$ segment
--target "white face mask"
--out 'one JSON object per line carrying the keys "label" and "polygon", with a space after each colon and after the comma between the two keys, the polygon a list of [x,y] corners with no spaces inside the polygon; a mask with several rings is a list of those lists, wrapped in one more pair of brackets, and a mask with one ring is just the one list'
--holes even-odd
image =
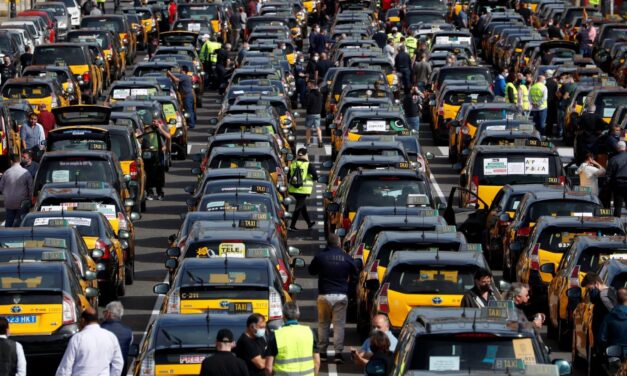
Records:
{"label": "white face mask", "polygon": [[313,59],[314,61],[318,61],[319,59],[319,57],[314,57]]}
{"label": "white face mask", "polygon": [[259,338],[263,338],[265,335],[265,328],[257,328],[255,332],[255,337]]}

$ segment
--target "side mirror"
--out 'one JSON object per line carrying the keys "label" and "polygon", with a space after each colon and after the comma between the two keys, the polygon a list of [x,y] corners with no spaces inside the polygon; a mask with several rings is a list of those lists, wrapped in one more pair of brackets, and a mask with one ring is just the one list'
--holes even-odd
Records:
{"label": "side mirror", "polygon": [[499,215],[499,220],[502,222],[507,222],[511,220],[511,219],[508,213],[503,213]]}
{"label": "side mirror", "polygon": [[623,355],[623,350],[621,345],[615,345],[607,347],[606,352],[607,357],[622,357]]}
{"label": "side mirror", "polygon": [[293,295],[298,294],[302,292],[302,288],[300,285],[296,284],[290,284],[288,287],[288,292]]}
{"label": "side mirror", "polygon": [[134,201],[131,199],[125,199],[124,202],[124,206],[127,207],[132,207],[134,205]]}
{"label": "side mirror", "polygon": [[327,168],[332,168],[333,166],[333,161],[329,160],[326,161],[322,163],[322,167]]}
{"label": "side mirror", "polygon": [[289,152],[286,156],[286,160],[289,161],[293,161],[294,159],[294,155],[290,153]]}
{"label": "side mirror", "polygon": [[91,255],[92,259],[97,260],[103,257],[104,254],[102,250],[98,249],[94,249],[93,251],[92,249]]}
{"label": "side mirror", "polygon": [[181,249],[178,247],[171,247],[166,249],[166,256],[170,257],[171,258],[176,258],[180,257],[181,253]]}
{"label": "side mirror", "polygon": [[540,267],[540,271],[544,273],[548,273],[554,276],[555,274],[555,265],[552,263],[545,263],[547,264],[542,264]]}
{"label": "side mirror", "polygon": [[98,296],[99,294],[98,289],[96,288],[91,287],[87,287],[85,291],[85,296],[88,298],[93,298]]}
{"label": "side mirror", "polygon": [[91,281],[91,280],[95,280],[97,277],[97,273],[93,271],[89,270],[88,269],[85,273],[85,279]]}
{"label": "side mirror", "polygon": [[562,359],[556,359],[552,361],[552,365],[553,364],[557,366],[559,375],[570,375],[572,372],[572,368],[571,364],[567,361]]}
{"label": "side mirror", "polygon": [[132,212],[130,215],[131,222],[132,221],[136,221],[141,219],[141,215],[137,212]]}
{"label": "side mirror", "polygon": [[137,357],[139,354],[139,346],[136,344],[131,344],[129,348],[128,355],[128,356],[133,357]]}
{"label": "side mirror", "polygon": [[335,234],[340,237],[344,237],[346,234],[346,230],[343,228],[339,228],[335,230]]}
{"label": "side mirror", "polygon": [[173,258],[170,258],[165,261],[165,267],[170,270],[173,270],[177,268],[179,264],[178,265],[178,260]]}
{"label": "side mirror", "polygon": [[124,181],[126,182],[130,182],[131,180],[131,175],[127,174],[123,176]]}
{"label": "side mirror", "polygon": [[285,166],[283,169],[284,173],[289,173],[289,167]]}
{"label": "side mirror", "polygon": [[305,267],[305,263],[304,259],[300,258],[295,258],[293,262],[293,268],[303,268]]}
{"label": "side mirror", "polygon": [[568,298],[571,299],[578,300],[576,299],[581,299],[582,295],[582,292],[580,287],[570,287],[566,292]]}
{"label": "side mirror", "polygon": [[130,237],[130,233],[128,231],[124,230],[119,230],[118,237],[120,239],[129,239]]}
{"label": "side mirror", "polygon": [[338,203],[334,203],[334,202],[327,205],[326,210],[329,213],[335,213],[339,212],[340,206]]}
{"label": "side mirror", "polygon": [[329,178],[328,180],[328,175],[320,175],[318,178],[317,182],[321,184],[328,184]]}
{"label": "side mirror", "polygon": [[379,284],[380,286],[378,279],[371,279],[365,281],[364,286],[367,290],[375,291],[379,289]]}
{"label": "side mirror", "polygon": [[201,173],[201,169],[197,167],[196,168],[192,168],[191,170],[191,174],[196,175],[200,175]]}
{"label": "side mirror", "polygon": [[424,154],[426,160],[433,160],[435,158],[434,154],[430,152],[426,152],[425,155]]}
{"label": "side mirror", "polygon": [[193,194],[195,190],[195,187],[193,185],[189,185],[184,188],[184,191],[189,194]]}
{"label": "side mirror", "polygon": [[508,291],[511,287],[511,283],[508,282],[503,280],[500,280],[498,284],[499,286],[499,290],[502,291]]}
{"label": "side mirror", "polygon": [[209,119],[209,124],[212,125],[216,125],[218,123],[218,119],[215,117],[213,117]]}
{"label": "side mirror", "polygon": [[158,294],[167,294],[168,290],[169,292],[170,287],[169,283],[159,283],[153,286],[153,293]]}
{"label": "side mirror", "polygon": [[289,246],[288,249],[288,254],[291,256],[297,256],[301,254],[301,250],[295,247]]}
{"label": "side mirror", "polygon": [[283,200],[283,204],[286,206],[288,206],[292,204],[293,203],[293,199],[291,197],[287,197]]}

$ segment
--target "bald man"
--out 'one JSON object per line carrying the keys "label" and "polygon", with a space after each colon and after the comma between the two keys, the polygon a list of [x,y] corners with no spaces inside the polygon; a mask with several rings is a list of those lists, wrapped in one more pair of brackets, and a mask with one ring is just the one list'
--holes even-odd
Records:
{"label": "bald man", "polygon": [[[386,315],[378,314],[372,318],[371,325],[372,331],[381,331],[386,334],[390,341],[390,351],[394,352],[398,342],[397,338],[392,333],[390,329],[390,324]],[[373,354],[370,348],[370,338],[365,340],[360,349],[351,349],[352,356],[356,364],[360,366],[365,366],[370,358]]]}

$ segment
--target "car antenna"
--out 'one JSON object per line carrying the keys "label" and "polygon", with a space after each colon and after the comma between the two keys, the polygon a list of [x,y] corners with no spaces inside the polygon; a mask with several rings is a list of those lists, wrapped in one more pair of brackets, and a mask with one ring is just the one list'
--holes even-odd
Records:
{"label": "car antenna", "polygon": [[80,194],[80,187],[78,183],[78,179],[80,174],[80,171],[76,171],[75,174],[75,187],[77,187],[78,188],[77,193],[79,196]]}
{"label": "car antenna", "polygon": [[476,325],[477,311],[475,311],[474,314],[472,325],[473,332],[476,331]]}
{"label": "car antenna", "polygon": [[398,198],[394,197],[394,215],[397,215],[397,199]]}
{"label": "car antenna", "polygon": [[466,306],[462,307],[462,311],[461,318],[466,318],[466,307],[464,307]]}

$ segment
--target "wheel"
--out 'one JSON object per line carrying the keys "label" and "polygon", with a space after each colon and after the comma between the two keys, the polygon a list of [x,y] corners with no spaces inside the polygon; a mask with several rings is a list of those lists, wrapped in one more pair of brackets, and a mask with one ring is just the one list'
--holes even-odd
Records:
{"label": "wheel", "polygon": [[567,328],[567,324],[565,320],[562,320],[558,318],[557,337],[558,344],[558,348],[563,351],[568,350],[572,346],[571,341],[573,336],[569,336],[569,330],[571,329]]}
{"label": "wheel", "polygon": [[146,212],[146,199],[144,198],[141,202],[140,204],[141,212]]}
{"label": "wheel", "polygon": [[[122,270],[123,275],[121,276],[123,277],[118,276],[118,284],[116,290],[118,296],[124,296],[126,291],[125,287],[126,273],[126,268],[125,266]],[[117,301],[117,296],[116,299]]]}
{"label": "wheel", "polygon": [[132,285],[134,282],[134,260],[130,262],[125,264],[125,284],[128,285]]}

